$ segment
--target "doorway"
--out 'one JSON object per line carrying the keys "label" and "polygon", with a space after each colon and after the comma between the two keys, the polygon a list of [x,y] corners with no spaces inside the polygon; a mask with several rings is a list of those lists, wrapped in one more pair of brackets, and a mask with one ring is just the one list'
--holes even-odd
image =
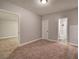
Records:
{"label": "doorway", "polygon": [[12,53],[14,49],[18,47],[20,39],[19,41],[19,16],[9,11],[3,10],[1,8],[0,13],[0,52],[1,50],[0,55],[0,59],[5,59]]}

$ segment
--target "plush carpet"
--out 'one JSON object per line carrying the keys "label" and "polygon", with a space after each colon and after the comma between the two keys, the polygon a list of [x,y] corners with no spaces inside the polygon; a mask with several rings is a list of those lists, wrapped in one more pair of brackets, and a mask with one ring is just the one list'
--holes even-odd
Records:
{"label": "plush carpet", "polygon": [[27,45],[21,46],[23,47],[19,47],[16,49],[15,50],[10,56],[8,59],[77,59],[77,48],[73,46],[67,45],[62,44],[57,42],[50,42],[46,40],[40,40],[38,41],[37,41],[33,43]]}

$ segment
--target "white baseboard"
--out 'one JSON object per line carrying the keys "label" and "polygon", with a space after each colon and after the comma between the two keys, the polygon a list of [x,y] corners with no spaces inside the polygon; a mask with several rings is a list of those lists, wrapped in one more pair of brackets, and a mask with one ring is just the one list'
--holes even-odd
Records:
{"label": "white baseboard", "polygon": [[[52,42],[60,42],[58,40],[46,39],[44,39]],[[73,43],[69,42],[68,43],[73,46],[78,47],[78,44]],[[64,44],[64,43],[63,42],[63,44]]]}
{"label": "white baseboard", "polygon": [[5,39],[17,37],[18,36],[8,36],[4,37],[0,37],[0,40]]}
{"label": "white baseboard", "polygon": [[44,39],[52,42],[57,42],[57,40],[48,39]]}
{"label": "white baseboard", "polygon": [[72,43],[70,43],[70,45],[78,47],[78,44]]}
{"label": "white baseboard", "polygon": [[39,40],[41,40],[41,38],[37,38],[39,39],[35,39],[25,43],[20,44],[20,46],[22,46],[35,42]]}
{"label": "white baseboard", "polygon": [[[35,42],[42,39],[43,38],[37,38],[39,39],[35,39],[31,41],[21,44],[19,45],[22,46]],[[53,42],[60,42],[58,40],[46,39],[43,40],[47,40]],[[71,43],[69,42],[70,45],[78,47],[78,45],[73,43]]]}

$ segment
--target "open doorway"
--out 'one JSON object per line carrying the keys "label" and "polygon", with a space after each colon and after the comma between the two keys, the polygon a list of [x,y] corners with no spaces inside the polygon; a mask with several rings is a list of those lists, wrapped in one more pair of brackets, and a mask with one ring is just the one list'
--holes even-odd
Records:
{"label": "open doorway", "polygon": [[0,52],[1,50],[0,55],[0,59],[6,59],[9,55],[19,44],[19,16],[11,12],[4,10],[0,10]]}

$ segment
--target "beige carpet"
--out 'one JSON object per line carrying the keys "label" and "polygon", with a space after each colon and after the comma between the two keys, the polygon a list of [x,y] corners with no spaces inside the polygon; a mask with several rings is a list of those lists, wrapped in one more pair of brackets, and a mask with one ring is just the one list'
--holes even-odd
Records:
{"label": "beige carpet", "polygon": [[7,39],[0,39],[0,59],[7,59],[7,58],[13,51],[19,44],[18,39],[16,38],[9,38]]}
{"label": "beige carpet", "polygon": [[77,48],[73,46],[61,44],[57,42],[50,42],[46,40],[40,40],[38,41],[27,45],[21,46],[23,47],[18,47],[9,57],[8,59],[77,59]]}

